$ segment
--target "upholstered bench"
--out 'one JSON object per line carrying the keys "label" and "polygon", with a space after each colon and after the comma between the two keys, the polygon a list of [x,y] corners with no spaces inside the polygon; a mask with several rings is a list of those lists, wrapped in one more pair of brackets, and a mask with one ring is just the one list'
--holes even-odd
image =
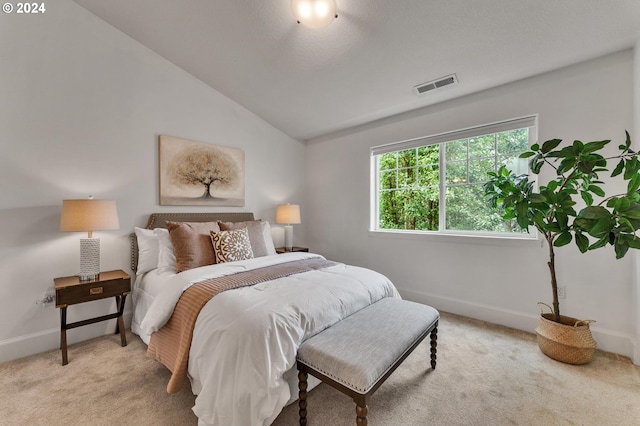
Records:
{"label": "upholstered bench", "polygon": [[435,370],[436,362],[437,328],[439,317],[438,311],[430,306],[394,298],[385,298],[359,311],[303,342],[298,351],[297,358],[299,385],[299,405],[300,425],[307,425],[307,379],[310,374],[353,398],[356,405],[356,425],[367,426],[367,400],[429,333],[431,337],[431,367]]}

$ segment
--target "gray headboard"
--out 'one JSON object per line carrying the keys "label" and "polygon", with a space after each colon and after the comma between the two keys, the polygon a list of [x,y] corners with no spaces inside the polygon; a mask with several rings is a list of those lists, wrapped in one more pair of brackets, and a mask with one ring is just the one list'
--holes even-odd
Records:
{"label": "gray headboard", "polygon": [[[166,228],[166,221],[179,222],[210,222],[215,221],[236,222],[249,221],[254,220],[254,214],[250,212],[207,212],[203,213],[152,213],[149,218],[145,227],[147,229],[162,228]],[[135,233],[131,233],[131,267],[133,272],[137,271],[138,255],[137,239]]]}

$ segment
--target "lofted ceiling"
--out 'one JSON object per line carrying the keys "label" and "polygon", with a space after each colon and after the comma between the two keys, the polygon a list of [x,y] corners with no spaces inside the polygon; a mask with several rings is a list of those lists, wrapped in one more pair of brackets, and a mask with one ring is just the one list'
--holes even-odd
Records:
{"label": "lofted ceiling", "polygon": [[[337,0],[339,18],[326,28],[313,31],[295,23],[288,0],[73,0],[78,4],[257,115],[293,138],[308,140],[379,119],[486,89],[634,46],[640,38],[640,0]],[[412,87],[455,73],[460,83],[418,96]]]}

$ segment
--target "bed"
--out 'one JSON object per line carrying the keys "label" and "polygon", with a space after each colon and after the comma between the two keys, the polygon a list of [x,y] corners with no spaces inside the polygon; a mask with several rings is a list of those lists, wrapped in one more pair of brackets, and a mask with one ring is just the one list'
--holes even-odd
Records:
{"label": "bed", "polygon": [[[203,304],[202,310],[195,313],[184,369],[192,391],[197,396],[193,410],[202,425],[270,425],[285,405],[297,399],[296,351],[303,341],[367,306],[385,297],[399,297],[397,290],[387,278],[372,270],[329,261],[318,254],[301,252],[276,254],[268,222],[254,220],[253,213],[157,213],[151,215],[145,228],[136,228],[132,240],[132,269],[137,273],[132,295],[134,310],[131,329],[149,346],[149,352],[173,372],[167,391],[172,392],[181,387],[180,369],[162,358],[163,351],[174,352],[176,345],[159,337],[168,335],[167,330],[186,329],[177,319],[186,308],[188,296],[208,286],[217,288],[219,282],[234,281],[234,286],[219,292]],[[225,251],[218,251],[220,237],[239,238],[233,241],[234,249],[251,247],[252,256],[225,259]],[[208,245],[212,242],[214,257],[227,261],[208,265]],[[219,229],[210,235],[203,235],[204,230],[217,224]]]}

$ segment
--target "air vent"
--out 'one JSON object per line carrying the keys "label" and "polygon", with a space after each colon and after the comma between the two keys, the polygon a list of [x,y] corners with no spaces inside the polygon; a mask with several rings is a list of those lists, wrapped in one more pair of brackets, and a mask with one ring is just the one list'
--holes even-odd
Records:
{"label": "air vent", "polygon": [[459,83],[455,74],[451,74],[451,75],[443,77],[439,79],[422,84],[414,87],[418,95],[421,95],[430,91],[447,86]]}

